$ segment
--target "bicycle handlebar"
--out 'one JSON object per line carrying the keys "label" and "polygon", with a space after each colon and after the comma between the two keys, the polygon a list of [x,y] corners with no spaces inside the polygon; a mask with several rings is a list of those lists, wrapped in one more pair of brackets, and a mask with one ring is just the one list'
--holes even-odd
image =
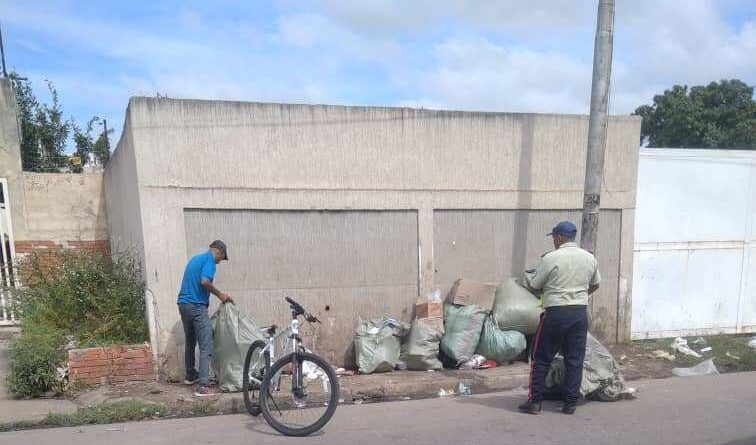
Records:
{"label": "bicycle handlebar", "polygon": [[308,322],[315,323],[321,323],[319,319],[311,314],[307,313],[305,309],[298,303],[289,297],[285,297],[285,301],[289,303],[293,311],[298,315],[303,315]]}

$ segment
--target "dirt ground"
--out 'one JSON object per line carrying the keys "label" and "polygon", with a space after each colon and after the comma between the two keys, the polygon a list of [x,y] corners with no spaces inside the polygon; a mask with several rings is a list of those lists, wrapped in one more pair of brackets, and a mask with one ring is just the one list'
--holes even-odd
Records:
{"label": "dirt ground", "polygon": [[[623,372],[627,380],[633,380],[645,378],[663,378],[672,377],[672,368],[693,366],[711,357],[720,373],[747,371],[756,371],[756,350],[748,347],[748,343],[752,336],[722,336],[694,337],[686,338],[689,346],[697,352],[707,347],[712,347],[711,351],[700,353],[702,358],[690,357],[671,348],[672,339],[648,340],[616,345],[609,347],[614,357],[624,367]],[[657,351],[662,351],[675,358],[660,358]]]}

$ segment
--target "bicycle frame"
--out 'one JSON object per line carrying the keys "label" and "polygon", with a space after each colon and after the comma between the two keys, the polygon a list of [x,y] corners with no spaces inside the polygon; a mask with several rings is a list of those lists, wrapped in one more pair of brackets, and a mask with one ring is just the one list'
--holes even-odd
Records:
{"label": "bicycle frame", "polygon": [[[271,364],[275,362],[278,358],[276,355],[276,342],[282,337],[286,336],[287,340],[284,346],[284,350],[281,357],[285,357],[290,352],[294,354],[296,358],[300,352],[304,352],[302,345],[302,341],[299,335],[299,328],[300,324],[297,313],[292,310],[292,319],[288,327],[274,335],[267,337],[265,341],[266,345],[261,351],[258,360],[258,366],[264,365],[263,361],[266,353],[267,353]],[[294,377],[296,382],[295,389],[300,391],[303,386],[301,373],[297,371],[299,367],[295,367],[297,370]],[[249,375],[250,380],[258,384],[263,383],[255,375]],[[295,359],[295,364],[299,361]]]}

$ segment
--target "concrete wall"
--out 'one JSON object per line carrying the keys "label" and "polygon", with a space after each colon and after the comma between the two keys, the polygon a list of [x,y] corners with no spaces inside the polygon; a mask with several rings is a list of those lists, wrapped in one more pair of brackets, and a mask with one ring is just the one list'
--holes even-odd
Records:
{"label": "concrete wall", "polygon": [[73,174],[53,173],[36,173],[24,172],[21,177],[24,191],[24,200],[26,232],[15,236],[17,241],[26,241],[43,240],[64,243],[71,241],[107,240],[108,230],[103,185],[103,175],[99,173]]}
{"label": "concrete wall", "polygon": [[[330,322],[313,334],[315,348],[338,362],[344,358],[358,316],[391,315],[406,318],[415,295],[448,285],[453,276],[503,279],[534,261],[549,247],[544,235],[557,220],[575,216],[581,206],[588,118],[584,116],[455,112],[389,108],[317,106],[136,98],[130,100],[124,134],[115,157],[134,157],[134,164],[112,162],[105,180],[109,203],[134,183],[138,190],[129,192],[138,202],[140,224],[111,224],[111,239],[141,237],[144,248],[144,273],[155,300],[156,317],[153,327],[164,370],[175,372],[184,342],[174,301],[187,257],[220,235],[229,239],[231,262],[219,267],[218,285],[234,290],[240,302],[259,323],[283,322],[286,307],[280,297],[284,290],[310,304],[312,311]],[[600,336],[611,341],[629,337],[630,280],[632,273],[633,215],[640,120],[633,117],[612,117],[609,124],[603,204],[606,212],[598,255],[603,258],[602,273],[614,280],[595,298],[594,313]],[[486,232],[497,239],[492,250]],[[416,259],[416,271],[409,266]]]}
{"label": "concrete wall", "polygon": [[0,78],[0,178],[4,178],[8,181],[11,219],[16,236],[24,236],[25,230],[25,221],[23,215],[23,188],[21,179],[22,169],[20,150],[21,135],[17,115],[15,97],[10,80],[6,78]]}
{"label": "concrete wall", "polygon": [[756,332],[756,151],[735,150],[643,149],[640,160],[636,233],[632,337],[637,338],[651,338],[728,333]]}

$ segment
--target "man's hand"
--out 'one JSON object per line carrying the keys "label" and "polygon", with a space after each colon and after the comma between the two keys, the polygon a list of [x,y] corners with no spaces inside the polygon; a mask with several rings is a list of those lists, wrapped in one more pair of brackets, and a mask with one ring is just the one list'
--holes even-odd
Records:
{"label": "man's hand", "polygon": [[221,302],[225,304],[225,303],[229,303],[234,304],[234,301],[229,294],[222,293],[219,298],[220,298]]}

